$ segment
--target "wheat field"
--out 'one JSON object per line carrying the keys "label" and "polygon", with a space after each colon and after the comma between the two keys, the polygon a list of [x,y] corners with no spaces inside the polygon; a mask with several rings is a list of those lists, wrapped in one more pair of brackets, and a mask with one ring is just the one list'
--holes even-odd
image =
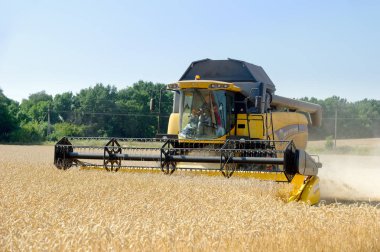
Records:
{"label": "wheat field", "polygon": [[67,171],[57,170],[53,165],[53,146],[9,146],[1,145],[0,150],[0,251],[204,251],[247,251],[380,251],[380,206],[360,203],[346,204],[321,204],[317,206],[310,206],[300,203],[285,203],[283,193],[284,185],[247,179],[237,178],[225,179],[221,177],[194,176],[175,174],[168,176],[161,174],[110,173],[99,171],[86,171],[75,168]]}

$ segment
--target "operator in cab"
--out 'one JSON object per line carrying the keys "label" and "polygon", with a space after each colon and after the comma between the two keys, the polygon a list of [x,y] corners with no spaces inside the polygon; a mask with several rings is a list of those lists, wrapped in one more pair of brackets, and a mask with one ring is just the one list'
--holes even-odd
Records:
{"label": "operator in cab", "polygon": [[223,136],[225,132],[222,119],[223,109],[222,101],[218,101],[218,98],[214,92],[206,90],[188,90],[184,92],[182,120],[181,124],[182,128],[179,135],[181,138],[188,139],[214,139]]}

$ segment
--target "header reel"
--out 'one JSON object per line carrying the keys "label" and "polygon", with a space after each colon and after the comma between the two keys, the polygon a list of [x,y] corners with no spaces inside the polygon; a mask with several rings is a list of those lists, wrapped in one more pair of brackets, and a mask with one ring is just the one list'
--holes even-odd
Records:
{"label": "header reel", "polygon": [[[291,181],[295,174],[310,175],[316,175],[321,165],[308,155],[305,151],[296,149],[292,141],[254,140],[247,140],[243,139],[237,140],[228,139],[225,143],[209,141],[208,143],[190,142],[176,139],[152,138],[97,138],[63,137],[55,146],[54,163],[57,168],[65,170],[73,166],[105,168],[109,172],[116,172],[120,170],[160,170],[166,174],[171,174],[177,170],[206,171],[218,171],[225,177],[229,178],[235,173],[258,173],[268,172],[283,173],[288,181]],[[204,167],[191,167],[193,163],[203,163]],[[107,142],[104,145],[98,142]],[[185,167],[180,164],[186,163]]]}

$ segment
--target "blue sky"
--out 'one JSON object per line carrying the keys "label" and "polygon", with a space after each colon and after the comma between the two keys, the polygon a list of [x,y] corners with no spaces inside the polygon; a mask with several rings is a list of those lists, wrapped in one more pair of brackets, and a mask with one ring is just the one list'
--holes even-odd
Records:
{"label": "blue sky", "polygon": [[100,82],[113,85],[120,89],[142,80],[164,83],[176,81],[192,61],[207,58],[218,59],[235,58],[262,66],[276,85],[278,95],[295,98],[309,96],[324,98],[335,95],[355,101],[367,98],[380,100],[380,1],[303,1],[295,0],[273,1],[135,1],[40,1],[6,1],[0,0],[0,87],[8,97],[20,101],[30,94],[43,90],[52,95],[68,91],[76,92]]}

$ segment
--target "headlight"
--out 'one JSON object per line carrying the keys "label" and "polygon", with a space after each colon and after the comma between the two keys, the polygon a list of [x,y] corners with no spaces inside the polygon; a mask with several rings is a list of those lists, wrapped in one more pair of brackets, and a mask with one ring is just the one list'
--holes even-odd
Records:
{"label": "headlight", "polygon": [[168,89],[178,89],[179,87],[177,83],[172,83],[174,84],[169,84],[167,85]]}
{"label": "headlight", "polygon": [[213,83],[209,85],[209,88],[214,89],[214,88],[225,89],[229,88],[230,84],[219,84]]}

